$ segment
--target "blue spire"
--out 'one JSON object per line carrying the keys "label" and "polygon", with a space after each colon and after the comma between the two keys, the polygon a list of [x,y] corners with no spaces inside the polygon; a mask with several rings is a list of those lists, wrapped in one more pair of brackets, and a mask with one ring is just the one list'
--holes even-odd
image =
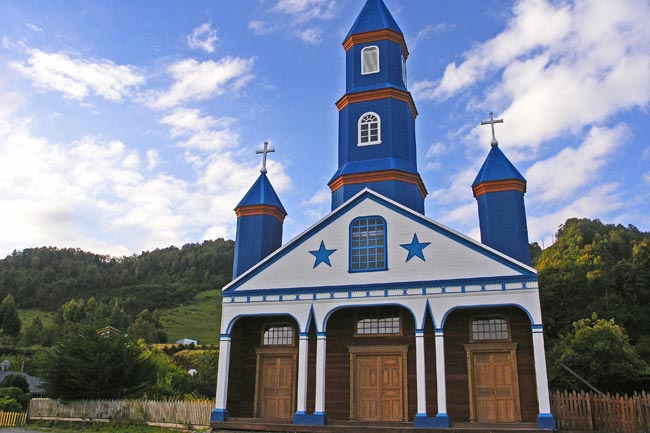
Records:
{"label": "blue spire", "polygon": [[367,0],[367,1],[354,23],[351,29],[344,39],[347,39],[350,35],[386,29],[392,30],[398,33],[402,34],[401,30],[382,0]]}
{"label": "blue spire", "polygon": [[267,177],[266,173],[261,173],[258,178],[243,198],[239,203],[236,208],[240,208],[244,206],[269,205],[277,208],[285,214],[287,214],[279,198]]}
{"label": "blue spire", "polygon": [[484,182],[514,179],[526,182],[526,180],[515,167],[507,158],[499,148],[498,146],[494,145],[491,149],[478,174],[472,185],[472,187]]}

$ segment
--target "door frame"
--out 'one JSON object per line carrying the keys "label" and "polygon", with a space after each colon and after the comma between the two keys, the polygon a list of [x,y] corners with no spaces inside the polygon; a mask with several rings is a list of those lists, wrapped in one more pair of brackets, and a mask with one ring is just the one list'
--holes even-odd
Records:
{"label": "door frame", "polygon": [[468,379],[469,398],[470,422],[477,422],[476,396],[475,392],[474,369],[474,355],[480,353],[509,353],[512,366],[512,374],[513,388],[515,407],[515,422],[522,422],[518,374],[518,368],[516,352],[518,344],[510,342],[489,342],[487,343],[470,343],[464,345],[467,355]]}
{"label": "door frame", "polygon": [[350,356],[350,420],[358,420],[357,407],[358,394],[357,367],[357,360],[358,356],[371,355],[401,355],[402,361],[402,401],[403,421],[408,421],[408,371],[407,356],[409,345],[405,344],[402,345],[361,345],[349,346],[348,349]]}
{"label": "door frame", "polygon": [[256,373],[254,399],[254,412],[253,416],[256,418],[260,417],[261,409],[260,410],[262,386],[261,388],[262,370],[262,358],[270,356],[292,356],[292,366],[293,372],[292,376],[291,397],[291,409],[292,415],[296,410],[297,378],[297,360],[298,350],[294,347],[288,347],[268,347],[256,348]]}

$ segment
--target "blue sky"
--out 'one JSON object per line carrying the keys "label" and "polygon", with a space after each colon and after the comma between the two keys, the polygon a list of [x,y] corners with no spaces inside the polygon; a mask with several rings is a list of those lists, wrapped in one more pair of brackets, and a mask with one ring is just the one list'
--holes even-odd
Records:
{"label": "blue sky", "polygon": [[[33,246],[77,247],[100,253],[121,255],[219,237],[234,238],[236,219],[233,208],[259,174],[260,157],[254,154],[266,139],[277,151],[269,157],[269,177],[289,214],[285,223],[285,242],[329,212],[330,196],[326,184],[336,169],[337,111],[334,103],[344,92],[344,51],[340,43],[363,5],[363,0],[322,0],[170,1],[0,1],[0,256]],[[479,239],[477,210],[470,186],[489,149],[490,131],[477,125],[492,111],[506,122],[496,127],[500,147],[528,180],[527,205],[530,240],[550,245],[557,227],[569,217],[600,218],[603,222],[629,224],[650,231],[650,25],[650,3],[645,0],[589,1],[478,1],[384,0],[404,32],[409,49],[408,80],[420,114],[416,122],[419,170],[428,189],[426,216]]]}

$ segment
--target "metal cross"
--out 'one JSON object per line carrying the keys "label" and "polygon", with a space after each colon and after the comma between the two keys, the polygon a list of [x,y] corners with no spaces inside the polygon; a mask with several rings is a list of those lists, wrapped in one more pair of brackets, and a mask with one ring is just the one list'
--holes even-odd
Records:
{"label": "metal cross", "polygon": [[267,173],[266,163],[267,159],[267,154],[270,153],[275,152],[275,149],[269,149],[268,146],[268,142],[264,142],[264,149],[262,150],[258,150],[257,149],[256,154],[263,154],[263,159],[262,166],[260,172],[263,173]]}
{"label": "metal cross", "polygon": [[489,124],[491,125],[492,137],[491,146],[496,146],[498,145],[498,141],[496,140],[495,133],[494,124],[497,123],[503,123],[503,119],[494,119],[493,116],[493,112],[490,112],[490,120],[488,121],[481,121],[481,125],[485,125]]}

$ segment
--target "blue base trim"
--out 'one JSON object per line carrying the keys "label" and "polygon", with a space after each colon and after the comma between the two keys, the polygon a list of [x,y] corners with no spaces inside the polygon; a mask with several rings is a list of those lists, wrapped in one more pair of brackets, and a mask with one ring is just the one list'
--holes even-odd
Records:
{"label": "blue base trim", "polygon": [[317,412],[310,415],[305,412],[296,412],[294,415],[293,423],[301,425],[327,425],[327,417],[325,412]]}
{"label": "blue base trim", "polygon": [[537,418],[537,424],[538,428],[542,429],[553,430],[555,429],[555,419],[553,415],[549,413],[540,413]]}
{"label": "blue base trim", "polygon": [[449,428],[450,424],[449,418],[447,414],[438,414],[434,417],[430,417],[425,414],[416,414],[414,421],[414,426],[422,428]]}
{"label": "blue base trim", "polygon": [[213,409],[211,413],[210,422],[225,422],[229,416],[229,414],[228,410],[224,409],[215,409],[217,408]]}

